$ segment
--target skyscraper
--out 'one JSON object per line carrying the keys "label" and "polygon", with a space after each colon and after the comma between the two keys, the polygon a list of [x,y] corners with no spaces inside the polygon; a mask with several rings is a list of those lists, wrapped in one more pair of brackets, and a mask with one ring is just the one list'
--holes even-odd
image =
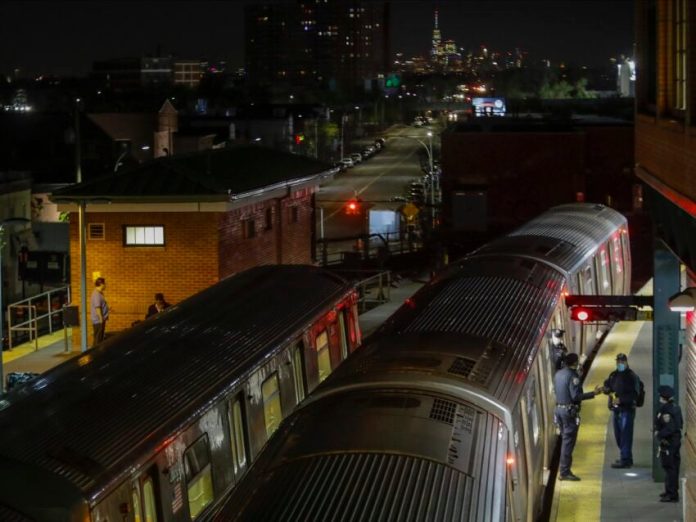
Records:
{"label": "skyscraper", "polygon": [[434,27],[433,31],[432,42],[431,56],[433,62],[438,62],[441,54],[442,54],[441,39],[441,33],[439,27],[439,13],[438,9],[435,9],[434,14]]}
{"label": "skyscraper", "polygon": [[350,92],[364,85],[364,80],[375,78],[388,71],[388,28],[389,24],[388,1],[337,0],[315,1],[284,3],[247,6],[245,10],[246,66],[250,84],[258,86],[292,86],[327,88]]}

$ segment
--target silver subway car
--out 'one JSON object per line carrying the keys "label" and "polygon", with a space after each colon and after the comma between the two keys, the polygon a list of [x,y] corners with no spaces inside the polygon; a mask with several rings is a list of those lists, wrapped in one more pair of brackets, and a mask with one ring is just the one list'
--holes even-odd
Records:
{"label": "silver subway car", "polygon": [[263,266],[232,276],[46,373],[0,400],[0,516],[1,520],[68,522],[186,522],[203,517],[220,497],[233,490],[281,422],[361,341],[357,318],[357,295],[353,286],[326,270],[305,266]]}
{"label": "silver subway car", "polygon": [[630,291],[630,264],[626,221],[620,214],[602,205],[577,204],[555,207],[513,233],[487,245],[450,267],[410,299],[283,424],[240,486],[214,509],[214,520],[351,520],[534,521],[541,511],[549,477],[549,463],[557,441],[552,419],[554,400],[550,351],[550,329],[566,329],[570,351],[586,352],[595,333],[570,326],[562,296],[568,292],[619,294]]}

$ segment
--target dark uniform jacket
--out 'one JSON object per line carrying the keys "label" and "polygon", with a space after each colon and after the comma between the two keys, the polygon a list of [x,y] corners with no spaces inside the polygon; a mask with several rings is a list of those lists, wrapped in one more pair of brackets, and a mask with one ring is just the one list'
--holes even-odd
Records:
{"label": "dark uniform jacket", "polygon": [[580,378],[577,371],[567,367],[565,367],[555,373],[554,381],[557,405],[566,405],[564,406],[574,405],[579,406],[582,400],[591,399],[595,396],[593,392],[584,393],[580,382]]}
{"label": "dark uniform jacket", "polygon": [[635,408],[640,388],[640,379],[630,368],[626,368],[622,373],[617,370],[612,372],[604,383],[604,387],[610,390],[608,405],[609,409],[616,407],[624,409]]}
{"label": "dark uniform jacket", "polygon": [[681,435],[681,431],[683,427],[683,420],[680,407],[672,401],[661,405],[655,421],[654,429],[657,433],[656,438],[660,441],[665,441],[669,444],[680,444]]}
{"label": "dark uniform jacket", "polygon": [[560,344],[552,347],[552,355],[553,361],[556,371],[560,370],[565,364],[565,358],[567,354],[567,348],[562,344]]}

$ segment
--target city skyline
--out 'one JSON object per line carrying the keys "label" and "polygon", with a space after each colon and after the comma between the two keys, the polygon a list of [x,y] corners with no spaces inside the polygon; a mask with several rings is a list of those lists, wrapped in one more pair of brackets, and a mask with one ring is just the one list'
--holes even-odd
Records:
{"label": "city skyline", "polygon": [[[184,58],[202,58],[212,60],[226,60],[231,68],[242,67],[244,62],[244,5],[264,2],[98,2],[7,2],[0,5],[0,31],[14,46],[5,46],[0,56],[0,71],[9,72],[17,66],[28,76],[44,75],[83,76],[89,72],[94,61],[118,57],[152,55],[160,49],[163,54],[172,54]],[[391,1],[391,53],[403,52],[405,56],[426,56],[431,46],[434,12],[438,8],[443,40],[455,40],[460,48],[473,49],[484,44],[496,50],[526,49],[531,57],[593,66],[605,63],[610,57],[631,53],[633,38],[632,1],[603,2],[593,0],[516,2],[503,0],[482,2],[426,1]]]}

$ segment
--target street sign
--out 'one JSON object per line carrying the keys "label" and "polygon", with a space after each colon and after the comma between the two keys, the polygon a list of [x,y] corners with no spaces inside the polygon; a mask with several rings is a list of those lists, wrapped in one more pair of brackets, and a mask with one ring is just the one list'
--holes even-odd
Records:
{"label": "street sign", "polygon": [[414,204],[409,202],[401,208],[401,212],[406,218],[409,221],[413,220],[417,216],[419,212],[419,208]]}

